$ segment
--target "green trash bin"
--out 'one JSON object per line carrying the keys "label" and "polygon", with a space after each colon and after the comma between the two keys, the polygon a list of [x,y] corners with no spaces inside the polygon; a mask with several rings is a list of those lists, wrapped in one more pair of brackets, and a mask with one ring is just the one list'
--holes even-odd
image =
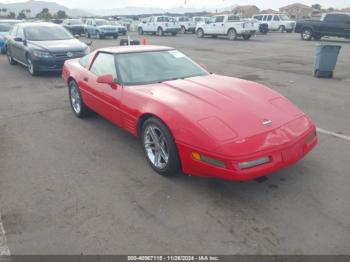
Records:
{"label": "green trash bin", "polygon": [[314,76],[317,77],[321,77],[332,78],[333,76],[333,72],[335,68],[340,50],[342,46],[336,45],[318,45],[316,50],[316,54],[314,70]]}

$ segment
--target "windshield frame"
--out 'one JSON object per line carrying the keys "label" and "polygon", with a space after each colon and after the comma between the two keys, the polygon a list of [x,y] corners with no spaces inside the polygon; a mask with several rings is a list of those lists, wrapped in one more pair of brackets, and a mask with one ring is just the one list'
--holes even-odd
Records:
{"label": "windshield frame", "polygon": [[[42,25],[36,25],[34,26],[25,26],[23,27],[24,33],[26,40],[31,41],[36,41],[40,42],[49,41],[61,41],[70,40],[74,39],[74,36],[67,30],[62,26],[58,26],[48,25],[50,26]],[[61,39],[40,39],[42,40],[34,39],[29,39],[28,34],[28,29],[33,28],[35,27],[37,27],[56,28],[54,27],[61,29],[62,31],[67,33],[67,38]],[[69,35],[69,39],[68,37]]]}
{"label": "windshield frame", "polygon": [[176,49],[168,49],[164,50],[160,50],[144,51],[125,53],[121,53],[115,54],[115,59],[116,67],[117,71],[118,83],[124,86],[136,86],[153,84],[166,82],[168,81],[172,81],[180,79],[184,79],[199,76],[205,76],[210,75],[210,72],[201,67],[198,63],[194,62],[191,58],[185,55],[186,58],[201,70],[203,71],[203,74],[193,74],[180,77],[176,78],[169,78],[152,81],[138,82],[124,82],[121,75],[121,71],[119,65],[119,61],[118,56],[123,55],[131,54],[150,53],[162,52],[177,51],[181,53],[181,52]]}

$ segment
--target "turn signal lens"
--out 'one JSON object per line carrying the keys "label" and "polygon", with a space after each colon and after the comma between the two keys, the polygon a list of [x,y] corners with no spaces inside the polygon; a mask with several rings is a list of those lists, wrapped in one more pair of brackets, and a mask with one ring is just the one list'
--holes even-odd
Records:
{"label": "turn signal lens", "polygon": [[196,152],[192,152],[192,158],[198,161],[202,160],[201,159],[201,158],[200,154]]}

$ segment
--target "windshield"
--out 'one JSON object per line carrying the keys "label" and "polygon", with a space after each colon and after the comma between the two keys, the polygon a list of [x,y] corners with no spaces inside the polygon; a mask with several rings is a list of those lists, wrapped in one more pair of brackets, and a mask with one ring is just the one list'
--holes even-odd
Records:
{"label": "windshield", "polygon": [[45,41],[62,40],[66,40],[73,39],[73,36],[66,30],[63,27],[59,26],[33,26],[31,27],[26,27],[25,29],[26,39],[32,41]]}
{"label": "windshield", "polygon": [[19,22],[1,22],[0,20],[0,32],[8,32],[14,24],[16,24]]}
{"label": "windshield", "polygon": [[109,21],[105,20],[96,20],[96,24],[97,26],[110,25],[111,23]]}
{"label": "windshield", "polygon": [[121,83],[127,85],[136,85],[154,83],[197,76],[201,76],[209,74],[205,70],[198,66],[190,59],[183,54],[176,50],[171,50],[167,51],[156,51],[152,52],[121,54],[117,56],[118,69]]}
{"label": "windshield", "polygon": [[68,23],[70,25],[79,25],[83,24],[81,20],[75,19],[73,20],[69,20]]}
{"label": "windshield", "polygon": [[288,21],[291,19],[286,15],[280,15],[280,19],[283,21]]}

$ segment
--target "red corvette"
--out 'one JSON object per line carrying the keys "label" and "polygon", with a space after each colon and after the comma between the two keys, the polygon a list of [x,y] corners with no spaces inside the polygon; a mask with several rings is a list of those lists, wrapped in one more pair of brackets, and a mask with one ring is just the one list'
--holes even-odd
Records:
{"label": "red corvette", "polygon": [[63,71],[63,78],[69,89],[69,97],[74,114],[78,117],[87,116],[92,110],[141,139],[144,151],[148,161],[155,171],[163,175],[172,175],[181,170],[185,173],[198,176],[215,177],[231,180],[248,180],[260,177],[279,170],[299,161],[317,145],[317,138],[315,125],[304,113],[284,97],[272,90],[259,84],[240,79],[211,74],[180,52],[172,48],[156,46],[126,46],[100,49],[82,58],[66,61]]}

